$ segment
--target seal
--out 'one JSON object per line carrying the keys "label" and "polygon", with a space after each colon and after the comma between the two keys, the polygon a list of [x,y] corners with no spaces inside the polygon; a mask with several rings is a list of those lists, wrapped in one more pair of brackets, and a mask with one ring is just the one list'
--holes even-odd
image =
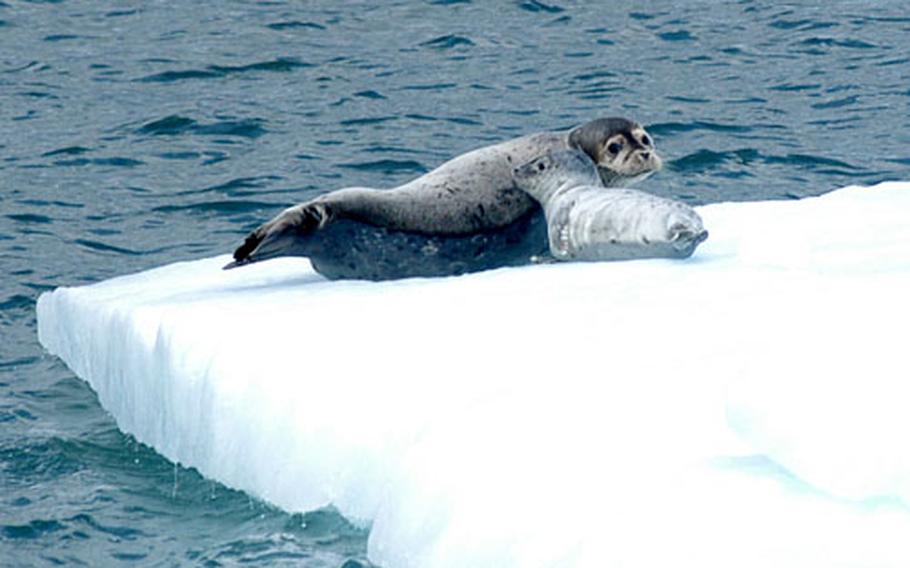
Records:
{"label": "seal", "polygon": [[698,213],[685,203],[630,189],[606,189],[601,187],[597,167],[586,154],[577,150],[562,150],[549,153],[515,169],[513,174],[517,185],[540,202],[545,212],[550,252],[558,260],[582,260],[591,261],[665,257],[684,258],[691,256],[695,248],[709,236]]}
{"label": "seal", "polygon": [[337,190],[285,210],[252,232],[234,253],[234,261],[225,269],[282,256],[309,256],[315,270],[329,278],[355,278],[377,280],[406,277],[450,275],[524,263],[547,250],[546,223],[538,203],[527,192],[515,186],[511,170],[550,151],[571,148],[584,153],[595,165],[600,184],[611,186],[632,184],[659,170],[662,164],[649,134],[636,122],[623,118],[600,118],[566,131],[540,132],[470,151],[405,184],[391,189],[356,187]]}

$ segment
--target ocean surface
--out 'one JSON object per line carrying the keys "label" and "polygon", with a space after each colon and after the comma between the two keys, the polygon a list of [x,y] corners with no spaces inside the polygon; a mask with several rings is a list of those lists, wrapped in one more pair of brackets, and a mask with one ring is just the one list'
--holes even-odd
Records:
{"label": "ocean surface", "polygon": [[538,130],[566,128],[600,116],[625,115],[646,124],[668,166],[641,188],[697,204],[730,200],[791,199],[815,195],[846,185],[910,179],[910,17],[904,1],[570,2],[441,0],[422,2],[134,2],[1,0],[0,5],[0,534],[0,565],[283,566],[356,568],[365,565],[366,530],[349,525],[333,510],[291,515],[176,465],[119,431],[89,388],[37,344],[34,306],[38,294],[57,286],[83,284],[179,260],[202,258],[231,251],[249,230],[287,205],[345,185],[394,186],[472,148]]}

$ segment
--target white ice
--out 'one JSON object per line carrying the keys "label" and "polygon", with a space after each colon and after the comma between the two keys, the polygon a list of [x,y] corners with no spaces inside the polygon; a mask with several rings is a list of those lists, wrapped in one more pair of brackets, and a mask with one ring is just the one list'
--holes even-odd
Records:
{"label": "white ice", "polygon": [[527,266],[458,277],[377,283],[324,281],[304,259],[282,259],[222,272],[227,256],[176,264],[83,287],[58,289],[38,299],[39,338],[91,386],[122,429],[169,458],[293,512],[333,505],[351,520],[370,526],[369,557],[384,568],[668,567],[727,568],[910,567],[910,376],[905,340],[910,316],[910,183],[886,183],[871,188],[851,187],[801,201],[716,204],[698,209],[711,236],[690,259]]}

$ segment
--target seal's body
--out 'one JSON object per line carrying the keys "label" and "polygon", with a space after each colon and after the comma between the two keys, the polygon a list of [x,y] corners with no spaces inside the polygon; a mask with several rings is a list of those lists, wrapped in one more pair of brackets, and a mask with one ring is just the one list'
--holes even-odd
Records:
{"label": "seal's body", "polygon": [[641,126],[624,118],[597,119],[566,132],[541,132],[468,152],[405,184],[392,189],[350,188],[338,190],[288,209],[254,231],[235,252],[232,267],[280,256],[309,256],[315,269],[329,278],[353,278],[380,279],[457,274],[496,267],[526,263],[534,256],[547,252],[545,221],[537,201],[513,183],[512,169],[548,152],[574,147],[588,156],[596,165],[598,185],[626,185],[648,176],[662,166],[649,136]]}
{"label": "seal's body", "polygon": [[504,227],[462,235],[438,235],[394,230],[345,219],[334,221],[305,239],[294,239],[292,246],[301,246],[301,256],[307,256],[317,272],[330,279],[351,279],[384,280],[408,277],[427,277],[455,275],[508,266],[526,265],[534,257],[549,257],[546,220],[540,207],[536,205],[529,213]]}
{"label": "seal's body", "polygon": [[576,150],[563,150],[549,153],[514,170],[516,184],[538,200],[545,211],[550,252],[557,260],[617,260],[660,257],[687,258],[708,235],[698,214],[687,204],[630,189],[600,187],[597,170],[588,156]]}

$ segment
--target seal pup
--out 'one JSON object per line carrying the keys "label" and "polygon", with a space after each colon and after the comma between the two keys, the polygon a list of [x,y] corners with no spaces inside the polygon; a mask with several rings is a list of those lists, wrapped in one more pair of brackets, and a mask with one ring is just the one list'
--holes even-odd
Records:
{"label": "seal pup", "polygon": [[526,191],[541,203],[546,216],[550,253],[558,260],[585,260],[590,261],[664,257],[687,258],[708,235],[697,212],[686,204],[631,189],[606,189],[601,187],[597,169],[586,153],[575,150],[563,150],[546,154],[514,170],[516,185]]}
{"label": "seal pup", "polygon": [[281,256],[308,256],[315,270],[329,278],[356,278],[376,280],[405,277],[450,275],[524,263],[547,251],[546,222],[538,204],[529,194],[514,185],[512,169],[552,150],[575,148],[587,155],[597,167],[598,183],[608,186],[629,185],[662,168],[651,137],[640,124],[625,118],[601,118],[566,131],[540,132],[470,151],[401,186],[387,190],[359,187],[340,189],[289,208],[252,232],[234,253],[235,261],[224,268],[230,268]]}

